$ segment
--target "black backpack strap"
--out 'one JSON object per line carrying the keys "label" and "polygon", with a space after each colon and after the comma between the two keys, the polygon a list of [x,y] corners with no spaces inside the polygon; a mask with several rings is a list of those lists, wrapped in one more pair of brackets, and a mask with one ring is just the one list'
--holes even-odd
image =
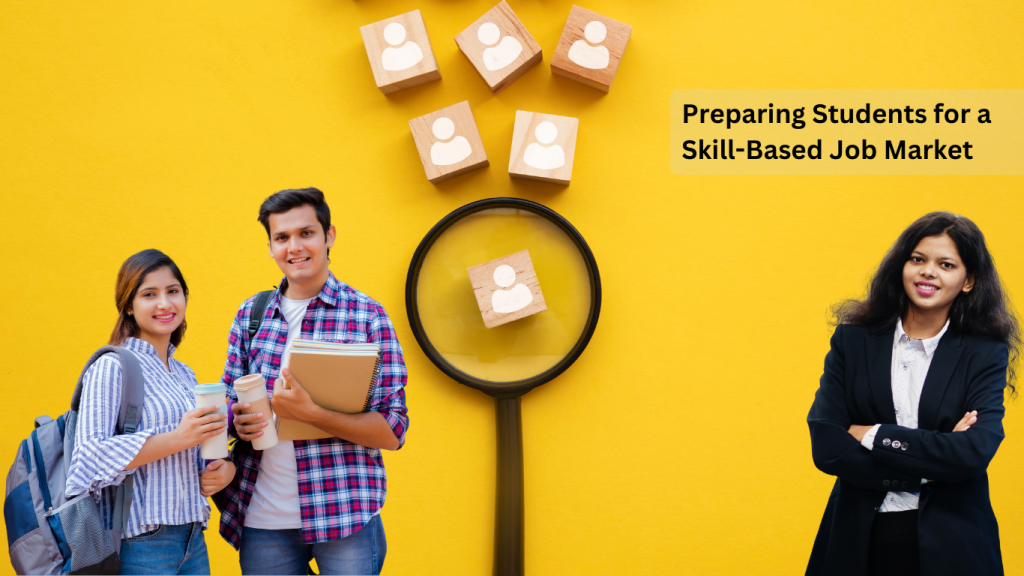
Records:
{"label": "black backpack strap", "polygon": [[[85,375],[89,368],[104,354],[115,353],[121,360],[123,369],[122,376],[123,387],[121,403],[119,409],[115,434],[130,434],[136,432],[140,423],[144,398],[144,380],[140,362],[135,354],[125,348],[107,345],[97,350],[89,359],[79,378],[72,400],[71,409],[77,412],[79,408],[82,389]],[[118,533],[123,533],[128,521],[133,492],[134,475],[128,475],[116,491],[113,529]]]}
{"label": "black backpack strap", "polygon": [[249,342],[250,344],[261,326],[266,309],[275,290],[266,290],[257,294],[253,307],[250,314],[250,319],[248,327]]}

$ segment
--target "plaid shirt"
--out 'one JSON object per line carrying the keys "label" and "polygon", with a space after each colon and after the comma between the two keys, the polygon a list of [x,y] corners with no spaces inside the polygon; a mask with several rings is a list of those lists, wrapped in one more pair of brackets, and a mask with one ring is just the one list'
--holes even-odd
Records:
{"label": "plaid shirt", "polygon": [[[386,475],[380,451],[337,438],[294,441],[302,525],[301,534],[306,544],[336,540],[358,531],[382,508],[386,493]],[[329,275],[328,280],[319,294],[308,305],[301,329],[301,339],[339,342],[377,342],[381,344],[382,359],[379,384],[372,398],[370,409],[381,413],[398,439],[400,448],[404,443],[408,420],[404,389],[407,375],[402,353],[392,324],[382,305]],[[266,379],[269,393],[279,372],[289,327],[278,305],[287,280],[282,280],[281,286],[269,301],[262,324],[251,346],[248,342],[248,325],[255,297],[250,298],[241,305],[231,327],[225,372],[222,379],[232,400],[238,400],[232,385],[237,378],[258,372]],[[250,442],[237,441],[232,451],[232,458],[238,470],[232,483],[214,497],[221,513],[220,533],[238,550],[246,511],[255,488],[262,452],[253,449]]]}

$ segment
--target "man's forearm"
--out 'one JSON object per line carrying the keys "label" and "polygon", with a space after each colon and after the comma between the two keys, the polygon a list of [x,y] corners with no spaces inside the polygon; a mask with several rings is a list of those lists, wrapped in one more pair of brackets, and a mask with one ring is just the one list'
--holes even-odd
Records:
{"label": "man's forearm", "polygon": [[399,449],[399,441],[390,426],[380,412],[373,411],[356,414],[341,413],[318,407],[313,418],[308,423],[347,441],[367,447],[394,450]]}

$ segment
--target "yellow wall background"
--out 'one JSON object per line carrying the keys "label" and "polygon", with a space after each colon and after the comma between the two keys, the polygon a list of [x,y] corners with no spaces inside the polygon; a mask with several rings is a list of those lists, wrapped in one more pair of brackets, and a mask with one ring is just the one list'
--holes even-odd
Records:
{"label": "yellow wall background", "polygon": [[[549,62],[572,2],[512,0],[511,5],[545,51],[543,62],[494,98],[452,38],[493,5],[491,0],[220,2],[138,2],[99,0],[86,3],[4,2],[0,28],[0,278],[0,376],[6,409],[0,427],[0,450],[5,468],[36,415],[64,411],[82,363],[107,338],[114,318],[113,285],[120,262],[139,249],[157,247],[175,258],[190,284],[189,330],[179,356],[206,382],[220,378],[231,317],[241,300],[280,279],[255,218],[259,201],[281,188],[315,185],[326,191],[340,233],[332,268],[340,278],[384,303],[396,325],[408,362],[411,427],[405,449],[385,455],[390,487],[383,515],[389,546],[386,574],[486,574],[491,570],[495,465],[493,401],[444,377],[417,348],[404,311],[404,280],[412,252],[426,231],[449,211],[481,197],[514,196],[539,201],[567,217],[585,235],[598,260],[605,290],[600,324],[588,350],[567,373],[524,397],[527,570],[532,574],[801,574],[833,480],[813,467],[805,419],[828,346],[827,308],[838,299],[858,296],[886,249],[907,224],[928,210],[945,209],[968,215],[984,230],[1008,290],[1024,310],[1023,177],[875,176],[676,176],[669,170],[669,94],[681,88],[1024,88],[1024,6],[1018,2],[863,2],[816,0],[761,2],[591,0],[584,6],[635,26],[610,95],[551,74]],[[443,79],[385,97],[375,87],[357,27],[418,7],[423,12]],[[465,99],[471,102],[492,166],[436,186],[425,179],[406,121]],[[568,188],[509,179],[506,169],[517,108],[579,117],[580,129],[572,184]],[[1008,402],[1005,441],[989,469],[1007,573],[1024,573],[1024,494],[1015,484],[1024,474],[1024,401]],[[214,573],[238,574],[236,555],[213,530],[207,533]]]}

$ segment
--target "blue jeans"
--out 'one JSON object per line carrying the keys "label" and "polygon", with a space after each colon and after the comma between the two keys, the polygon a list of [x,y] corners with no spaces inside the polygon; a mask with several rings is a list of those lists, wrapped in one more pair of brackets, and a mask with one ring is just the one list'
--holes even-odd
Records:
{"label": "blue jeans", "polygon": [[387,550],[384,530],[378,514],[358,531],[338,540],[307,545],[303,540],[299,529],[267,530],[243,527],[240,549],[240,565],[243,575],[307,575],[309,561],[315,558],[321,575],[377,575],[381,571]]}
{"label": "blue jeans", "polygon": [[120,574],[129,575],[210,575],[210,570],[202,523],[197,523],[178,525],[161,525],[155,530],[122,541],[120,550],[121,570]]}

